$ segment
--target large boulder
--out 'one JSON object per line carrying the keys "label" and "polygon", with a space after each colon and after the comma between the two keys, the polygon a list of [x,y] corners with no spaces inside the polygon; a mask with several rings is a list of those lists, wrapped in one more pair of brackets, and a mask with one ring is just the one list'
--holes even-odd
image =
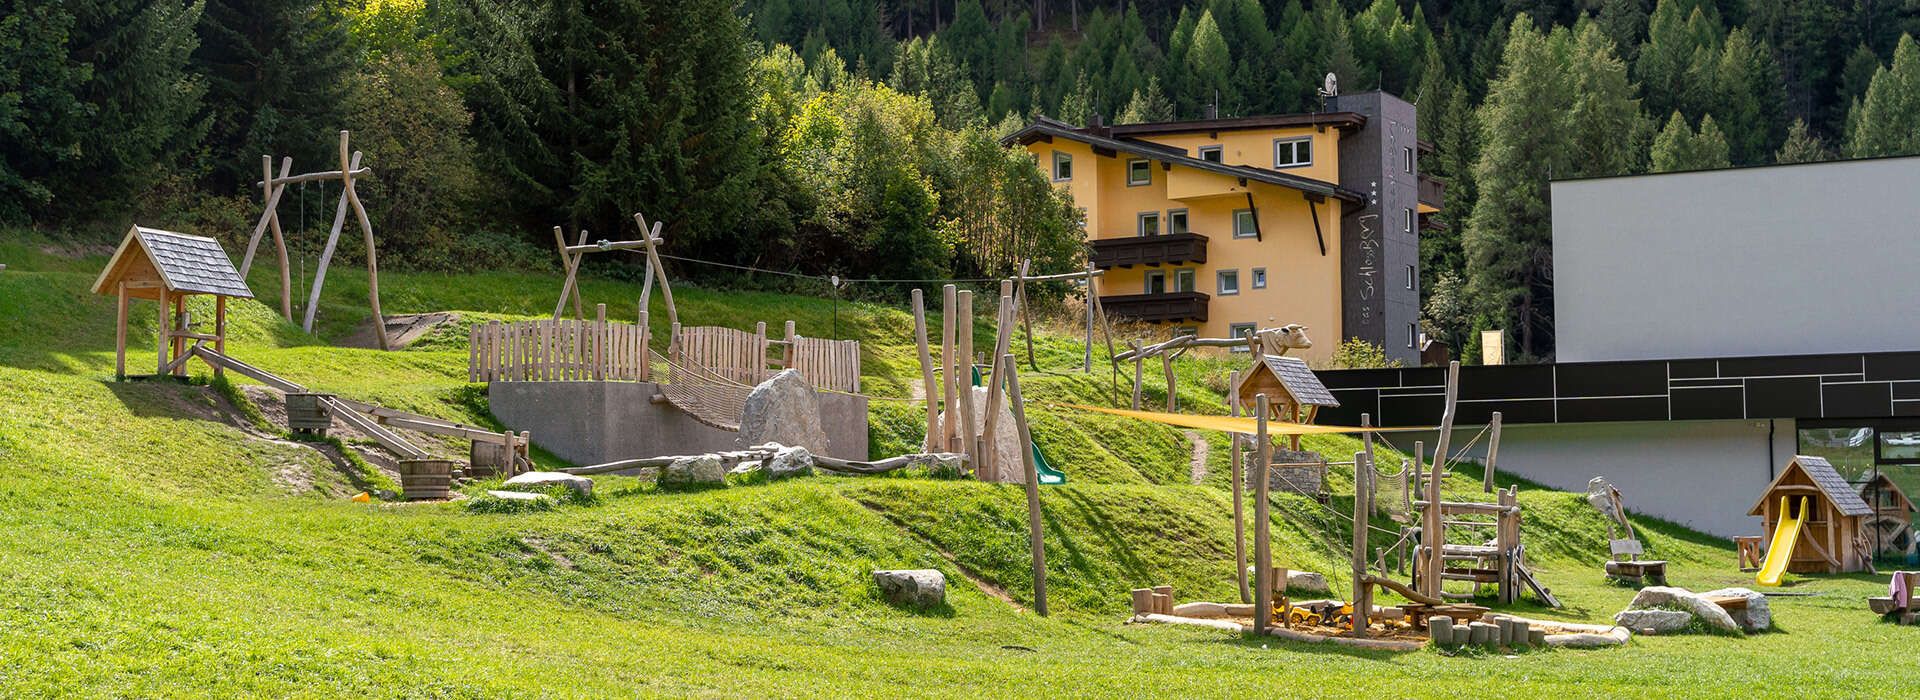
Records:
{"label": "large boulder", "polygon": [[1724,609],[1697,594],[1682,588],[1662,586],[1652,586],[1641,589],[1628,606],[1628,610],[1671,609],[1686,611],[1709,628],[1726,631],[1739,632],[1741,628]]}
{"label": "large boulder", "polygon": [[945,604],[945,577],[941,571],[930,569],[913,570],[876,570],[871,574],[883,600],[897,606],[917,608],[933,608]]}
{"label": "large boulder", "polygon": [[765,467],[770,478],[779,479],[810,474],[814,466],[813,454],[805,447],[783,447],[779,448],[771,459],[765,460]]}
{"label": "large boulder", "polygon": [[1615,623],[1636,632],[1644,632],[1650,630],[1655,634],[1666,634],[1685,630],[1691,623],[1694,617],[1690,612],[1660,609],[1647,609],[1635,610],[1631,609],[1619,612],[1614,617]]}
{"label": "large boulder", "polygon": [[797,447],[804,447],[815,453],[827,453],[828,439],[821,422],[820,410],[813,390],[796,370],[788,369],[780,372],[755,387],[746,399],[736,444],[742,448],[770,442]]}
{"label": "large boulder", "polygon": [[[1004,400],[1004,396],[999,408],[996,428],[995,445],[991,446],[999,473],[993,481],[1008,483],[1025,483],[1022,450],[1010,405]],[[988,389],[984,387],[972,387],[974,421],[975,429],[984,432]],[[937,417],[935,429],[937,434],[944,430],[947,414],[943,411]]]}
{"label": "large boulder", "polygon": [[535,471],[514,476],[503,483],[502,490],[517,491],[532,489],[541,489],[553,486],[564,486],[573,490],[581,496],[588,496],[592,494],[593,482],[590,478],[566,473]]}
{"label": "large boulder", "polygon": [[1320,573],[1308,571],[1289,571],[1286,585],[1288,590],[1320,594],[1330,594],[1331,590],[1326,577]]}
{"label": "large boulder", "polygon": [[1767,599],[1764,594],[1749,589],[1738,587],[1730,587],[1699,594],[1708,599],[1717,598],[1738,597],[1747,601],[1744,609],[1728,611],[1731,618],[1747,632],[1758,632],[1770,629],[1772,625],[1770,611]]}
{"label": "large boulder", "polygon": [[661,470],[658,477],[658,483],[662,485],[711,485],[725,483],[726,470],[720,458],[715,455],[696,455],[676,459]]}

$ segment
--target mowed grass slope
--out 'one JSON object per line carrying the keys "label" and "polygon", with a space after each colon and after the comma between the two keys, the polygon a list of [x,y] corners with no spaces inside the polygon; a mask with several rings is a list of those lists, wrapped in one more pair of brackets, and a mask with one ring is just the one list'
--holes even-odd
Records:
{"label": "mowed grass slope", "polygon": [[[824,478],[676,494],[627,478],[600,479],[598,501],[542,513],[472,514],[455,505],[351,504],[310,485],[343,477],[314,451],[239,428],[241,411],[211,387],[111,380],[112,304],[85,292],[102,260],[43,251],[44,242],[2,232],[0,239],[0,417],[0,631],[0,695],[542,696],[617,695],[1188,696],[1248,693],[1334,695],[1608,695],[1910,695],[1919,687],[1896,659],[1920,634],[1874,621],[1858,600],[1885,584],[1876,577],[1819,577],[1794,587],[1811,597],[1774,599],[1779,632],[1747,638],[1659,637],[1613,651],[1527,653],[1516,658],[1354,653],[1196,631],[1123,625],[1128,587],[1168,583],[1186,599],[1237,599],[1224,442],[1216,437],[1207,480],[1189,486],[1189,443],[1181,432],[1036,404],[1035,432],[1074,484],[1043,490],[1053,618],[1032,616],[1023,495],[1017,487],[917,478]],[[333,347],[276,321],[271,302],[237,305],[232,354],[314,387],[449,418],[485,422],[483,393],[465,384],[465,347],[450,340],[395,354]],[[1606,528],[1577,495],[1523,487],[1527,544],[1567,610],[1523,613],[1600,621],[1632,595],[1599,580]],[[388,312],[455,310],[474,318],[534,316],[549,310],[557,276],[493,272],[476,276],[386,275]],[[1323,571],[1342,589],[1351,473],[1335,470],[1329,506],[1290,495],[1275,497],[1276,556],[1293,567]],[[840,323],[865,335],[867,384],[876,391],[904,397],[917,376],[906,313],[880,305],[841,304]],[[827,334],[831,302],[769,294],[738,294],[677,288],[685,321],[739,326],[796,318],[805,332]],[[1701,590],[1745,581],[1721,542],[1656,522],[1642,524],[1652,551],[1675,562],[1674,581]],[[1101,401],[1110,379],[1067,371],[1080,357],[1071,338],[1044,335],[1028,393],[1041,401]],[[906,613],[875,600],[867,572],[892,567],[938,567],[950,577],[949,609]],[[881,447],[917,442],[917,406],[876,401]],[[1182,407],[1217,403],[1218,364],[1182,364]],[[365,302],[343,265],[324,310],[344,316]],[[632,285],[588,279],[588,299],[632,298]],[[1312,443],[1330,455],[1351,455],[1358,442],[1335,437]],[[136,339],[151,331],[151,305],[136,305]],[[144,372],[153,356],[142,344],[129,363]],[[336,321],[322,336],[343,338],[356,324]]]}

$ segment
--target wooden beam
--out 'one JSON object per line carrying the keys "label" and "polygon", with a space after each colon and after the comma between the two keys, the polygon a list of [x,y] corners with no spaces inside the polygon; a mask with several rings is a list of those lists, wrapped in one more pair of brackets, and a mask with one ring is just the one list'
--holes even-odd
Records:
{"label": "wooden beam", "polygon": [[158,332],[157,339],[157,349],[156,376],[165,375],[168,363],[168,354],[171,341],[169,337],[170,328],[169,313],[171,301],[169,292],[162,289],[158,300],[157,319]]}
{"label": "wooden beam", "polygon": [[936,436],[936,428],[938,421],[938,403],[940,399],[940,393],[936,385],[929,345],[928,330],[923,289],[911,289],[910,298],[915,321],[915,337],[923,382],[926,423],[924,450],[935,451],[942,447],[942,441]]}
{"label": "wooden beam", "polygon": [[1025,481],[1025,489],[1028,511],[1029,540],[1034,590],[1034,609],[1041,616],[1048,616],[1046,589],[1046,571],[1041,506],[1038,490],[1038,474],[1031,447],[1032,441],[1030,428],[1025,412],[1017,370],[1010,353],[1000,358],[1007,366],[1008,394],[1020,443]]}
{"label": "wooden beam", "polygon": [[128,288],[126,282],[120,282],[116,287],[117,304],[116,327],[116,380],[124,380],[126,376],[126,345],[129,316],[129,303]]}
{"label": "wooden beam", "polygon": [[[273,178],[273,184],[284,187],[286,185],[313,181],[342,180],[348,176],[355,177],[369,177],[373,175],[373,171],[369,168],[360,168],[358,163],[354,163],[350,171],[345,173],[339,170],[334,170]],[[253,186],[260,187],[264,186],[264,182],[256,181]]]}
{"label": "wooden beam", "polygon": [[[1351,577],[1353,637],[1367,638],[1372,601],[1370,587],[1366,584],[1367,571],[1368,535],[1374,490],[1375,467],[1373,463],[1373,448],[1371,439],[1363,436],[1363,450],[1354,455],[1354,493],[1352,521]],[[1371,414],[1363,413],[1361,419],[1362,428],[1371,427]]]}
{"label": "wooden beam", "polygon": [[392,349],[381,308],[378,277],[377,248],[369,218],[357,194],[353,179],[356,175],[351,171],[349,151],[349,131],[341,130],[339,142],[339,156],[345,170],[342,175],[344,193],[352,208],[362,230],[367,257],[369,296],[373,324],[379,348],[384,351]]}
{"label": "wooden beam", "polygon": [[1013,304],[1013,282],[1002,280],[996,324],[996,337],[990,372],[987,402],[984,412],[983,447],[980,457],[986,477],[994,481],[1001,481],[1006,470],[1014,466],[999,463],[999,431],[1005,427],[999,425],[1000,408],[1004,400],[1004,375],[1009,368],[1000,362],[1000,357],[1009,354],[1015,316]]}
{"label": "wooden beam", "polygon": [[[1426,506],[1423,513],[1422,546],[1427,555],[1422,561],[1422,592],[1434,598],[1442,597],[1442,571],[1441,546],[1445,541],[1445,526],[1442,521],[1442,507]],[[1456,406],[1459,370],[1459,361],[1453,361],[1449,364],[1440,432],[1437,440],[1436,455],[1428,484],[1427,504],[1440,504],[1441,483],[1444,478]]]}
{"label": "wooden beam", "polygon": [[[215,345],[215,351],[223,355],[225,354],[225,340],[227,321],[227,297],[223,295],[216,295],[215,328],[213,341]],[[214,366],[215,378],[224,378],[224,372],[222,367]]]}
{"label": "wooden beam", "polygon": [[1489,429],[1490,433],[1489,439],[1488,454],[1484,467],[1483,478],[1483,492],[1491,494],[1494,490],[1497,458],[1501,435],[1502,413],[1497,411],[1492,413]]}
{"label": "wooden beam", "polygon": [[636,212],[634,217],[644,234],[643,239],[649,265],[657,277],[668,312],[670,324],[678,326],[677,308],[674,302],[669,282],[657,251],[658,241],[662,240],[661,231],[663,222],[655,222],[652,226],[648,225],[642,213]]}
{"label": "wooden beam", "polygon": [[957,288],[952,283],[942,287],[941,369],[942,407],[943,415],[941,421],[942,451],[955,452],[960,438],[959,423],[955,349],[955,331]]}
{"label": "wooden beam", "polygon": [[1253,624],[1256,634],[1266,634],[1273,606],[1272,595],[1273,584],[1272,577],[1269,519],[1269,483],[1272,445],[1267,433],[1267,424],[1270,411],[1269,399],[1264,393],[1256,395],[1255,472],[1255,525],[1254,529],[1255,569],[1255,604]]}
{"label": "wooden beam", "polygon": [[1026,281],[1031,263],[1031,259],[1022,259],[1019,268],[1019,276],[1016,280],[1016,302],[1020,312],[1030,368],[1037,372],[1038,368],[1034,350],[1031,316],[1028,309],[1026,294]]}
{"label": "wooden beam", "polygon": [[[348,208],[348,201],[344,189],[338,200],[335,217],[317,265],[308,301],[303,314],[302,329],[311,334],[327,271],[337,246],[338,240],[343,228]],[[360,154],[355,153],[351,161],[352,167],[357,168],[359,164]]]}
{"label": "wooden beam", "polygon": [[979,455],[981,450],[974,411],[974,394],[972,382],[973,355],[973,333],[974,295],[972,290],[959,290],[957,297],[959,312],[956,322],[959,368],[955,381],[960,390],[959,401],[961,439],[958,452],[972,456]]}
{"label": "wooden beam", "polygon": [[[1228,433],[1232,484],[1231,488],[1233,509],[1235,556],[1234,578],[1237,584],[1242,604],[1252,602],[1246,572],[1246,552],[1244,510],[1243,506],[1245,485],[1244,457],[1243,452],[1244,440],[1239,433]],[[1230,388],[1228,392],[1229,415],[1240,417],[1243,412],[1238,393]],[[1238,387],[1240,371],[1235,370],[1230,375],[1229,387]]]}
{"label": "wooden beam", "polygon": [[[269,188],[266,181],[255,185],[263,188],[264,211],[251,234],[238,271],[243,279],[248,275],[260,240],[272,221],[276,219],[277,205],[284,190],[284,184]],[[272,159],[270,155],[262,155],[263,176],[271,180],[272,170]],[[291,165],[291,157],[283,160],[282,173],[283,177]]]}

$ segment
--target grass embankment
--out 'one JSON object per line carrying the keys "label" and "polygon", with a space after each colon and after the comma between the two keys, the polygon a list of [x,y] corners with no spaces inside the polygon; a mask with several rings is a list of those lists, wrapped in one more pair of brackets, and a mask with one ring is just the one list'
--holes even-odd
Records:
{"label": "grass embankment", "polygon": [[[596,502],[539,513],[473,514],[455,505],[358,505],[327,495],[338,470],[310,449],[247,430],[219,392],[205,386],[111,382],[111,304],[85,292],[103,259],[50,254],[22,235],[0,235],[0,426],[0,644],[0,694],[51,695],[587,695],[1222,695],[1236,693],[1343,695],[1557,695],[1913,694],[1917,682],[1888,651],[1912,645],[1915,631],[1874,622],[1858,600],[1883,584],[1873,577],[1820,577],[1794,587],[1812,597],[1774,599],[1780,632],[1748,638],[1658,637],[1614,651],[1531,653],[1512,659],[1354,653],[1189,630],[1122,626],[1127,588],[1167,582],[1188,598],[1233,599],[1232,542],[1222,440],[1205,484],[1187,485],[1189,445],[1178,431],[1037,406],[1036,431],[1074,485],[1044,490],[1053,618],[1043,620],[974,587],[963,571],[1024,607],[1031,602],[1021,490],[1009,486],[909,478],[823,478],[691,493],[666,493],[631,479],[602,478]],[[485,422],[483,396],[464,383],[464,348],[447,341],[396,354],[330,347],[277,321],[265,305],[237,306],[232,354],[317,388],[445,417]],[[1598,621],[1622,606],[1632,592],[1600,582],[1605,525],[1576,495],[1525,487],[1526,543],[1567,610],[1523,612]],[[556,277],[512,274],[453,277],[388,274],[387,311],[470,310],[516,318],[548,311]],[[1275,498],[1276,549],[1283,563],[1324,572],[1343,589],[1346,499],[1328,507],[1286,494]],[[868,386],[901,396],[917,374],[901,310],[843,303],[840,323],[866,342]],[[676,289],[688,322],[736,325],[793,318],[813,334],[832,324],[828,301]],[[1675,561],[1672,579],[1696,590],[1743,582],[1721,542],[1666,525],[1643,523],[1651,551]],[[922,613],[899,612],[875,600],[867,575],[872,568],[925,566],[950,575],[950,608]],[[1103,381],[1063,370],[1031,377],[1029,394],[1048,401],[1098,398]],[[1217,405],[1218,366],[1183,363],[1182,406]],[[327,307],[345,316],[365,299],[346,271],[332,283]],[[1042,365],[1067,368],[1079,358],[1070,338],[1041,337]],[[629,285],[588,279],[588,300],[631,297]],[[890,440],[914,438],[915,412],[903,410]],[[1330,455],[1352,454],[1350,438],[1312,441]],[[321,335],[343,338],[355,324],[334,320]],[[1349,488],[1351,474],[1335,470],[1333,492]]]}

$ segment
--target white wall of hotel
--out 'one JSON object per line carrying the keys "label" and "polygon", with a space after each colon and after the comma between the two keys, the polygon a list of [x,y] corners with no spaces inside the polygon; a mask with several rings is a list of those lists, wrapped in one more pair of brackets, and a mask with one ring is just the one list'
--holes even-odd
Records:
{"label": "white wall of hotel", "polygon": [[1915,298],[1920,295],[1920,156],[1552,182],[1553,232],[1557,361],[1565,362],[1920,350],[1920,323],[1915,323]]}
{"label": "white wall of hotel", "polygon": [[[1719,536],[1763,535],[1760,519],[1745,514],[1797,448],[1793,419],[1742,420],[1504,425],[1496,468],[1551,488],[1583,493],[1591,478],[1603,475],[1619,489],[1630,513],[1648,515]],[[1392,443],[1409,450],[1414,440],[1424,441],[1430,461],[1437,433],[1389,433]],[[1455,428],[1454,451],[1481,430],[1481,426]],[[1482,439],[1469,451],[1470,459],[1485,459],[1486,440]]]}

